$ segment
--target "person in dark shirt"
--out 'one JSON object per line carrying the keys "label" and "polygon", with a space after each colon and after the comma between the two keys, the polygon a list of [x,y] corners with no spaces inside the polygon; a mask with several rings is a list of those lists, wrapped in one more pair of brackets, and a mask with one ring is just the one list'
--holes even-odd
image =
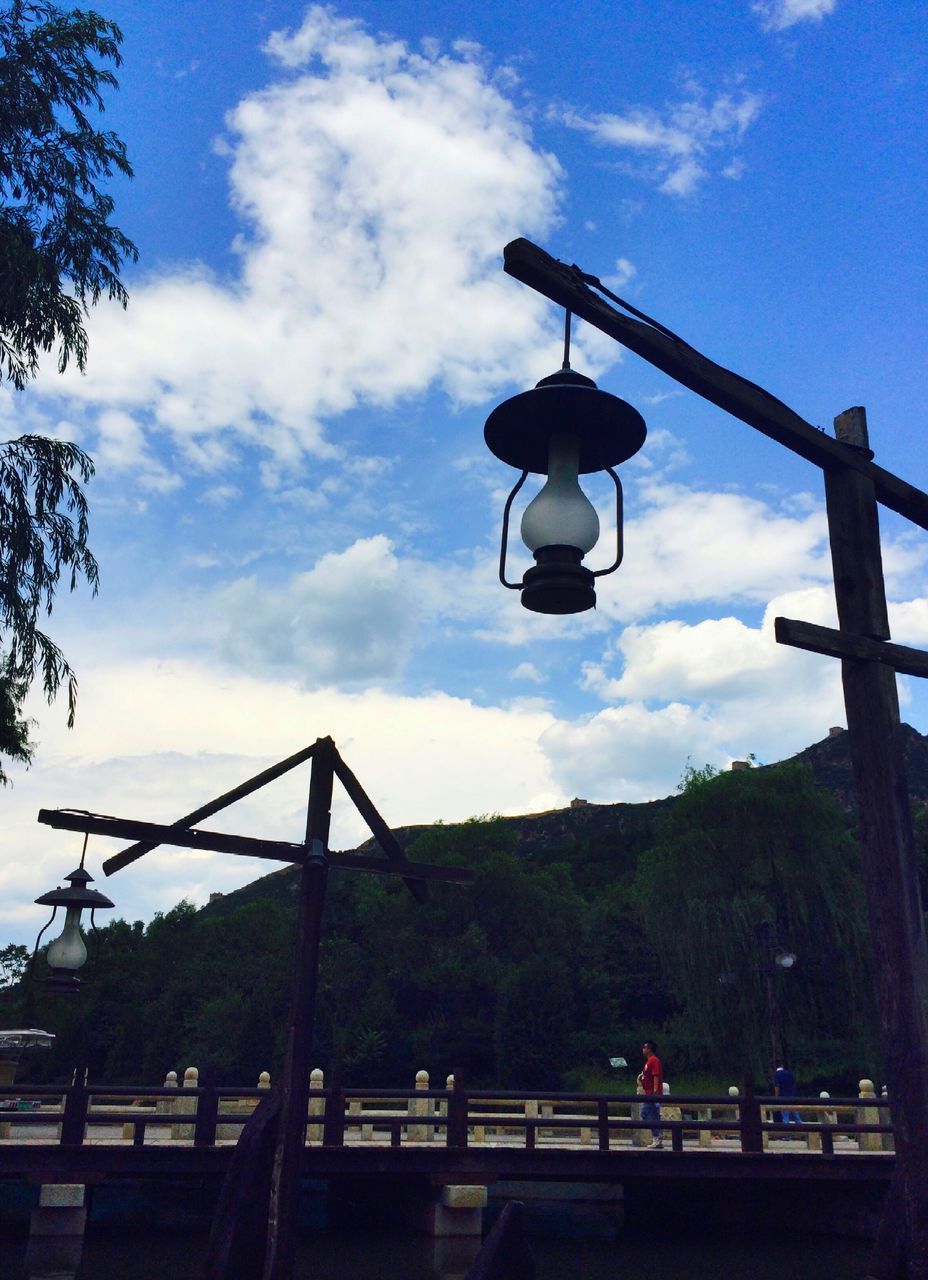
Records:
{"label": "person in dark shirt", "polygon": [[[795,1078],[793,1072],[784,1065],[778,1065],[774,1074],[774,1090],[775,1096],[785,1099],[791,1099],[796,1097]],[[802,1120],[797,1111],[793,1110],[784,1110],[781,1114],[781,1122],[801,1124]]]}
{"label": "person in dark shirt", "polygon": [[[643,1043],[642,1050],[645,1061],[643,1069],[637,1078],[642,1087],[649,1100],[642,1104],[641,1119],[652,1123],[660,1121],[660,1105],[656,1098],[663,1096],[663,1074],[662,1065],[658,1056],[656,1043],[650,1040]],[[652,1127],[652,1140],[649,1149],[659,1149],[663,1147],[662,1131],[659,1127]]]}

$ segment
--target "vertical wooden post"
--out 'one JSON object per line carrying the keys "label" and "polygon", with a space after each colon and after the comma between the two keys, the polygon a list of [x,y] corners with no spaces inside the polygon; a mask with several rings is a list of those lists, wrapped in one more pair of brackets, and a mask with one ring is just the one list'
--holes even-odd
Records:
{"label": "vertical wooden post", "polygon": [[[895,672],[885,664],[848,659],[841,662],[851,755],[858,800],[862,852],[883,1058],[897,1140],[897,1176],[893,1192],[903,1200],[897,1222],[903,1223],[902,1239],[894,1241],[907,1280],[928,1279],[928,958],[901,735]],[[885,641],[889,634],[880,542],[878,508],[872,480],[847,467],[825,471],[826,504],[840,629]],[[836,437],[851,447],[869,451],[865,410],[853,407],[835,419]],[[885,1265],[886,1232],[880,1232]],[[887,1207],[888,1220],[893,1220],[895,1209]]]}
{"label": "vertical wooden post", "polygon": [[87,1086],[88,1069],[85,1067],[75,1069],[70,1087],[66,1093],[60,1132],[60,1144],[65,1145],[83,1145],[90,1095]]}
{"label": "vertical wooden post", "polygon": [[194,1147],[215,1146],[217,1126],[217,1116],[219,1108],[219,1097],[216,1088],[209,1082],[199,1093],[194,1131]]}
{"label": "vertical wooden post", "polygon": [[753,1078],[746,1075],[738,1103],[738,1113],[740,1125],[740,1134],[741,1150],[746,1153],[761,1153],[763,1149],[763,1132],[760,1106],[755,1097]]}
{"label": "vertical wooden post", "polygon": [[291,1280],[293,1264],[295,1213],[307,1121],[321,924],[327,880],[327,853],[334,772],[335,745],[330,737],[316,740],[312,763],[304,859],[302,863],[291,1018],[287,1053],[281,1080],[281,1111],[271,1186],[263,1280]]}

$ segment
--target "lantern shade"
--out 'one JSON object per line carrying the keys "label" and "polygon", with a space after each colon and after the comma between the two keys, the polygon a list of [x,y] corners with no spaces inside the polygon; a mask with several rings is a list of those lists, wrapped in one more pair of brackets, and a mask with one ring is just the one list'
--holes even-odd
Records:
{"label": "lantern shade", "polygon": [[110,899],[101,893],[86,887],[93,878],[82,866],[64,878],[73,886],[65,889],[59,887],[37,898],[35,902],[41,905],[87,908],[102,907],[111,908],[115,905]]}
{"label": "lantern shade", "polygon": [[539,474],[548,474],[550,438],[556,434],[570,434],[577,438],[579,449],[578,474],[586,474],[615,466],[633,456],[643,445],[647,432],[643,418],[632,406],[619,398],[598,388],[593,380],[570,369],[563,369],[539,382],[535,388],[508,399],[492,411],[485,424],[485,441],[492,452],[503,461],[519,469]]}

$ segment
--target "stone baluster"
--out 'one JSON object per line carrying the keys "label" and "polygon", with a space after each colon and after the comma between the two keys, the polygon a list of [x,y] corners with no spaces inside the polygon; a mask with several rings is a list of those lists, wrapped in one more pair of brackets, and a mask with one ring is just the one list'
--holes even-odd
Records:
{"label": "stone baluster", "polygon": [[[174,1115],[186,1115],[195,1116],[198,1102],[197,1096],[186,1091],[198,1088],[199,1071],[194,1067],[187,1067],[184,1073],[183,1086],[178,1091],[178,1096],[172,1100],[171,1108]],[[190,1123],[181,1124],[175,1123],[171,1129],[171,1136],[173,1140],[179,1140],[192,1141],[194,1134],[194,1125]]]}
{"label": "stone baluster", "polygon": [[[880,1109],[866,1103],[871,1099],[875,1099],[876,1095],[873,1081],[868,1079],[860,1079],[859,1084],[859,1096],[862,1105],[857,1108],[856,1117],[858,1124],[880,1124]],[[870,1152],[882,1150],[882,1135],[878,1133],[864,1133],[858,1135],[859,1150]]]}
{"label": "stone baluster", "polygon": [[[669,1122],[682,1121],[682,1113],[681,1108],[673,1104],[670,1100],[671,1088],[668,1082],[663,1082],[662,1091],[661,1119]],[[662,1130],[662,1137],[667,1143],[672,1142],[674,1132],[670,1130]]]}
{"label": "stone baluster", "polygon": [[[313,1143],[321,1143],[323,1139],[323,1125],[321,1121],[325,1108],[325,1098],[311,1095],[309,1101],[309,1111],[310,1123],[308,1127],[308,1142]],[[310,1078],[310,1090],[324,1089],[324,1074],[322,1069],[316,1068],[311,1071]]]}
{"label": "stone baluster", "polygon": [[[419,1142],[429,1141],[431,1137],[431,1127],[420,1124],[409,1124],[407,1131],[408,1140]],[[427,1115],[431,1099],[414,1097],[409,1099],[409,1117],[421,1117]],[[415,1084],[416,1091],[424,1091],[429,1089],[429,1073],[423,1069],[416,1073]]]}

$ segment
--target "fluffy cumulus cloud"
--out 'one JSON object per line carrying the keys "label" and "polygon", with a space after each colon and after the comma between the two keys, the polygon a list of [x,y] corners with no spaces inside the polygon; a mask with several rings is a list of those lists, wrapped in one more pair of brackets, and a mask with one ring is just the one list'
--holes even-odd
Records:
{"label": "fluffy cumulus cloud", "polygon": [[598,143],[635,160],[630,172],[654,181],[664,193],[676,196],[689,196],[709,176],[713,156],[723,155],[722,174],[730,178],[739,178],[743,171],[743,162],[735,153],[749,127],[757,117],[761,107],[760,95],[742,89],[730,90],[711,96],[700,84],[691,81],[685,87],[685,94],[679,101],[667,103],[662,110],[645,107],[631,107],[617,113],[585,113],[568,107],[557,112],[564,125],[587,133]]}
{"label": "fluffy cumulus cloud", "polygon": [[[258,444],[289,464],[306,452],[331,456],[339,451],[326,434],[326,420],[358,405],[385,405],[435,384],[457,402],[477,400],[510,379],[535,376],[556,356],[557,336],[545,303],[529,290],[513,288],[499,270],[500,247],[518,234],[542,236],[557,214],[560,172],[557,160],[535,148],[523,118],[477,51],[414,52],[400,42],[373,37],[357,22],[313,6],[298,29],[273,35],[266,48],[277,70],[272,84],[242,100],[228,115],[226,140],[233,203],[241,219],[238,278],[223,281],[196,263],[135,286],[129,311],[101,307],[91,316],[91,359],[88,377],[43,375],[42,390],[99,406],[99,439],[109,465],[130,468],[141,453],[140,432],[150,429],[168,436],[187,462],[211,471],[231,462],[242,444]],[[150,471],[152,485],[168,482]]]}
{"label": "fluffy cumulus cloud", "polygon": [[345,551],[325,554],[311,570],[297,575],[280,590],[262,586],[255,576],[242,577],[216,590],[202,614],[218,625],[217,652],[222,659],[245,669],[275,669],[297,676],[308,688],[335,683],[347,687],[366,681],[390,680],[399,673],[410,646],[414,625],[414,599],[389,540],[382,536],[359,540]]}
{"label": "fluffy cumulus cloud", "polygon": [[750,7],[758,17],[764,31],[782,31],[804,22],[819,22],[825,17],[833,13],[836,7],[836,0],[759,0]]}
{"label": "fluffy cumulus cloud", "polygon": [[753,751],[769,761],[780,759],[825,736],[829,727],[843,720],[839,665],[829,659],[777,646],[773,636],[773,617],[783,615],[834,625],[833,606],[826,590],[811,588],[771,600],[757,628],[732,617],[687,624],[676,620],[626,628],[607,650],[604,661],[584,666],[584,682],[601,699],[615,703],[588,717],[551,725],[541,738],[554,774],[566,788],[585,779],[589,799],[602,800],[621,794],[624,799],[645,800],[672,790],[688,760],[722,766]]}
{"label": "fluffy cumulus cloud", "polygon": [[[725,600],[762,605],[779,592],[828,580],[830,569],[825,518],[817,504],[797,511],[794,502],[785,510],[744,494],[700,490],[658,479],[640,484],[635,513],[625,521],[626,558],[618,574],[603,579],[598,590],[601,610],[613,620],[632,621],[662,610]],[[604,546],[614,534],[607,532],[603,538]]]}

